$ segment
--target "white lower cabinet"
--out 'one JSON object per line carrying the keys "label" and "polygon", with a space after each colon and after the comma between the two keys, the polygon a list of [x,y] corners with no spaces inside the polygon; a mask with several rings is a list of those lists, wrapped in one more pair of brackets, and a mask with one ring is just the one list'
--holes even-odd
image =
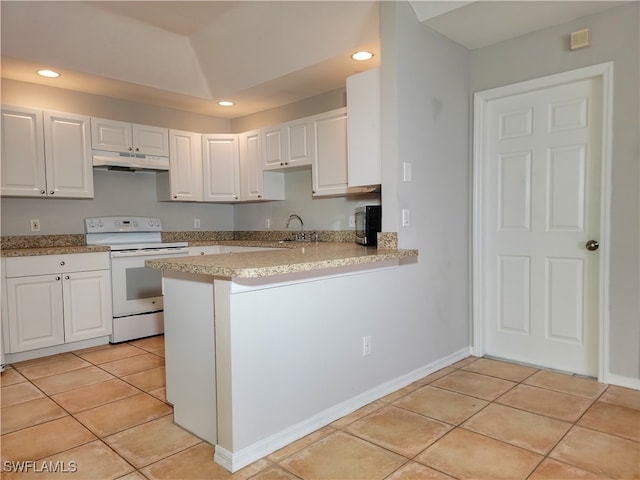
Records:
{"label": "white lower cabinet", "polygon": [[112,331],[112,319],[109,253],[92,253],[12,258],[6,258],[6,308],[9,343],[7,353],[15,353],[110,335]]}

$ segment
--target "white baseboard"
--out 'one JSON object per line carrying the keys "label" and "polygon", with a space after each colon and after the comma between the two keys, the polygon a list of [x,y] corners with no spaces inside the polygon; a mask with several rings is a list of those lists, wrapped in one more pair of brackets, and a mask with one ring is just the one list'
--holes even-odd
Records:
{"label": "white baseboard", "polygon": [[214,461],[231,472],[235,472],[240,469],[333,422],[351,413],[368,404],[400,389],[422,378],[469,356],[471,351],[470,347],[466,347],[454,353],[380,385],[316,414],[308,419],[291,426],[264,439],[235,452],[231,452],[219,445],[215,446]]}
{"label": "white baseboard", "polygon": [[92,339],[63,344],[59,345],[21,352],[15,353],[7,353],[4,357],[4,364],[7,365],[18,362],[69,352],[101,345],[109,344],[109,337],[105,336]]}
{"label": "white baseboard", "polygon": [[604,382],[609,384],[628,388],[638,390],[640,390],[640,378],[628,377],[611,373],[607,373],[604,378]]}

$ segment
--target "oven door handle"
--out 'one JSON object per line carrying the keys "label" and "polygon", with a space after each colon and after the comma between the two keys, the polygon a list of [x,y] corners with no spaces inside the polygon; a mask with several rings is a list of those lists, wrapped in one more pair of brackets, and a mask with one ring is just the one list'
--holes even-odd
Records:
{"label": "oven door handle", "polygon": [[112,251],[110,256],[113,258],[128,258],[132,257],[155,256],[161,255],[174,256],[179,256],[188,253],[188,248],[178,248],[174,249],[156,249],[134,250]]}

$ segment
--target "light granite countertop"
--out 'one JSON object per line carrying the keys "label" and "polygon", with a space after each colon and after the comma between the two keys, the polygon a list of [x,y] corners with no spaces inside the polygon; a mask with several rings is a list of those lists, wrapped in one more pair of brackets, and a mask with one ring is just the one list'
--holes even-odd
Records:
{"label": "light granite countertop", "polygon": [[29,256],[52,255],[69,254],[86,253],[107,252],[111,251],[108,246],[78,245],[72,245],[68,246],[58,246],[36,247],[5,249],[0,250],[0,255],[3,257],[22,257]]}
{"label": "light granite countertop", "polygon": [[[418,256],[418,250],[400,249],[391,249],[385,250],[362,246],[352,243],[325,242],[307,243],[282,242],[296,248],[282,248],[274,250],[251,252],[243,252],[146,260],[145,266],[158,269],[208,275],[226,278],[253,278],[300,272],[304,272],[371,263]],[[274,241],[282,247],[289,247]]]}

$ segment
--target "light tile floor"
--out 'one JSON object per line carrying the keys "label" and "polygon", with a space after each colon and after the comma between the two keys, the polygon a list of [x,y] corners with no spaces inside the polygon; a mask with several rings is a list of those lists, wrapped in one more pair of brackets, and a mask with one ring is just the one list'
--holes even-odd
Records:
{"label": "light tile floor", "polygon": [[[214,448],[173,423],[172,407],[166,403],[164,383],[164,339],[159,336],[118,345],[108,345],[15,364],[2,373],[1,445],[2,478],[153,479],[356,479],[361,480],[442,479],[640,479],[640,392],[586,379],[473,356],[443,369],[369,405],[231,475],[212,461]],[[11,471],[11,466],[27,465],[22,461],[35,461],[26,473]]]}

